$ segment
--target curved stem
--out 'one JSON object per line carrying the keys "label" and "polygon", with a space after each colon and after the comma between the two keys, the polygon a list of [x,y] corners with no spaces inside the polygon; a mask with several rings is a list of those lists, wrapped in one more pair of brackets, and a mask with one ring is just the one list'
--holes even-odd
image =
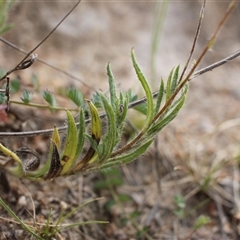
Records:
{"label": "curved stem", "polygon": [[[66,111],[66,108],[60,107],[53,107],[49,105],[45,105],[34,103],[25,103],[17,101],[11,100],[8,102],[19,105],[23,105],[27,107],[35,107],[43,109],[55,110],[60,111]],[[73,108],[71,109],[67,109],[70,111],[79,111],[79,108]]]}

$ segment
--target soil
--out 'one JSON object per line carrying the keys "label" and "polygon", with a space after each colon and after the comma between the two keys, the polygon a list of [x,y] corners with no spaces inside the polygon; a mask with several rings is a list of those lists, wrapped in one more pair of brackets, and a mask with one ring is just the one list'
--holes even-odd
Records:
{"label": "soil", "polygon": [[[148,152],[135,161],[106,173],[97,172],[84,176],[79,175],[42,182],[35,182],[24,179],[18,179],[1,171],[0,178],[0,196],[22,221],[33,226],[37,233],[41,233],[50,215],[51,224],[56,223],[60,216],[68,213],[89,200],[97,200],[84,206],[66,219],[62,224],[100,220],[110,222],[103,224],[83,224],[63,229],[53,236],[48,238],[42,235],[44,239],[128,240],[132,239],[240,239],[239,215],[239,152],[240,108],[239,67],[239,58],[191,81],[186,104],[174,121],[161,131]],[[57,101],[60,106],[68,108],[74,106],[61,95],[64,89],[73,86],[81,90],[86,98],[90,98],[96,90],[108,91],[105,66],[110,61],[119,89],[126,90],[131,88],[141,96],[141,89],[133,70],[130,59],[130,51],[133,46],[139,64],[156,91],[160,78],[166,79],[171,69],[179,64],[183,67],[189,55],[199,17],[201,1],[170,1],[159,43],[159,49],[156,55],[156,78],[152,80],[151,69],[151,47],[154,22],[154,12],[157,8],[157,3],[145,1],[98,1],[83,1],[48,40],[35,51],[40,58],[77,77],[78,81],[37,61],[31,68],[10,75],[13,80],[17,76],[21,81],[21,90],[33,90],[32,76],[36,74],[42,91],[47,89],[58,95]],[[10,9],[9,20],[15,27],[2,37],[28,52],[45,37],[75,3],[68,1],[37,1],[35,2],[18,2]],[[12,104],[8,115],[1,113],[0,132],[15,132],[45,129],[63,125],[66,117],[64,112],[57,112],[53,114],[49,111]],[[221,31],[215,44],[200,64],[199,69],[222,59],[239,49],[240,28],[239,23],[239,4]],[[224,14],[230,1],[220,2],[211,1],[207,3],[200,36],[197,43],[194,58],[198,57]],[[43,162],[47,158],[50,136],[40,136],[29,138],[3,138],[0,133],[0,141],[14,151],[26,145],[39,153]],[[0,210],[0,239],[34,239],[25,229],[15,222],[1,205]],[[11,69],[22,59],[24,55],[0,42],[0,66],[7,70]],[[196,230],[194,225],[200,215],[208,216],[211,222]],[[34,92],[33,102],[44,103],[40,95]],[[23,91],[11,94],[11,100],[18,100]]]}

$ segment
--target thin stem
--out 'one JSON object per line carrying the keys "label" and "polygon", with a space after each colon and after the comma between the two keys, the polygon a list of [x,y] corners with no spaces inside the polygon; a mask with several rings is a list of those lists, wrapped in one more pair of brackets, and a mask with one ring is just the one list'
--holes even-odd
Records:
{"label": "thin stem", "polygon": [[48,39],[56,30],[62,23],[73,11],[79,4],[82,1],[80,0],[72,7],[72,8],[61,20],[52,30],[45,38],[30,51],[25,57],[25,58],[22,59],[19,64],[15,65],[17,66],[7,72],[1,79],[0,77],[0,81],[2,81],[4,79],[13,72],[19,69],[19,67],[32,53]]}
{"label": "thin stem", "polygon": [[[45,105],[34,103],[27,103],[27,104],[22,102],[11,100],[8,102],[13,103],[19,105],[23,105],[27,107],[34,107],[44,109],[55,110],[62,111],[66,111],[66,108],[60,107],[53,107],[49,105]],[[79,111],[79,108],[74,108],[72,109],[67,109],[70,111]]]}
{"label": "thin stem", "polygon": [[227,63],[236,58],[240,56],[240,49],[238,50],[229,56],[223,59],[208,66],[194,73],[192,77],[190,77],[189,81],[209,71],[211,71],[216,68]]}
{"label": "thin stem", "polygon": [[181,75],[179,79],[179,82],[181,82],[181,80],[182,80],[185,73],[188,67],[190,61],[192,57],[193,53],[195,49],[196,43],[200,33],[200,30],[201,28],[204,15],[205,8],[206,2],[206,0],[204,0],[202,7],[200,11],[199,23],[198,24],[196,32],[193,43],[190,53],[189,57],[186,63]]}
{"label": "thin stem", "polygon": [[[38,58],[35,60],[51,68],[56,70],[56,71],[60,72],[73,79],[80,82],[84,85],[90,89],[94,91],[96,91],[96,89],[87,84],[81,79],[62,69],[57,67],[50,63],[40,58]],[[1,41],[9,46],[22,53],[27,55],[28,53],[27,51],[21,48],[20,48],[14,44],[5,39],[1,37],[0,36],[0,41]]]}

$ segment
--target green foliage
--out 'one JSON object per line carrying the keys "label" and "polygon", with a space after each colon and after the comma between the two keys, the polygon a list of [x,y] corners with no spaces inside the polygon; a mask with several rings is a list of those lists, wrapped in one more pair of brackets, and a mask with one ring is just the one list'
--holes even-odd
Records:
{"label": "green foliage", "polygon": [[43,97],[46,102],[52,107],[55,107],[56,105],[56,100],[53,94],[47,90],[46,89],[43,93]]}
{"label": "green foliage", "polygon": [[7,100],[7,95],[6,97],[5,92],[0,92],[0,104],[2,104],[6,102]]}
{"label": "green foliage", "polygon": [[20,89],[21,85],[20,80],[16,78],[16,79],[11,80],[10,83],[10,92],[13,93],[18,92]]}
{"label": "green foliage", "polygon": [[[0,149],[5,155],[9,156],[16,161],[17,165],[6,164],[0,167],[18,177],[36,180],[44,180],[81,173],[83,174],[88,172],[102,169],[103,170],[117,165],[129,163],[144,153],[151,144],[154,138],[168,123],[174,119],[184,103],[187,90],[187,86],[183,86],[183,90],[176,94],[176,99],[169,100],[177,90],[179,80],[178,77],[179,67],[172,70],[170,74],[165,87],[164,81],[161,81],[159,94],[155,102],[150,87],[146,79],[136,61],[133,51],[131,55],[133,66],[140,82],[146,95],[146,101],[144,104],[146,119],[145,124],[139,134],[129,141],[126,145],[121,148],[118,147],[123,134],[125,121],[128,110],[129,99],[132,95],[129,91],[125,93],[121,92],[117,93],[114,77],[109,64],[107,66],[107,72],[109,84],[109,97],[100,92],[94,95],[93,100],[83,100],[81,93],[74,89],[70,89],[67,94],[70,99],[79,107],[84,106],[79,113],[79,123],[76,123],[71,112],[66,109],[67,115],[68,129],[65,141],[61,141],[58,130],[55,126],[50,145],[49,156],[46,162],[38,169],[29,168],[27,164],[23,164],[22,159],[10,150],[0,144]],[[52,108],[57,104],[53,95],[47,90],[43,94],[44,99]],[[88,105],[88,111],[90,114],[91,126],[86,129],[85,122],[87,119],[84,105]],[[27,104],[31,99],[31,94],[24,90],[22,101]],[[102,121],[107,121],[107,127],[106,131],[102,131]],[[105,119],[100,118],[99,107],[101,112],[104,111],[106,115]],[[85,145],[87,147],[86,154],[82,153]],[[38,165],[31,163],[30,165]]]}
{"label": "green foliage", "polygon": [[67,92],[67,94],[68,98],[72,100],[78,107],[80,107],[84,106],[84,99],[82,93],[80,92],[75,88],[70,88]]}
{"label": "green foliage", "polygon": [[202,215],[200,215],[196,221],[194,225],[194,229],[196,230],[207,224],[208,224],[212,221],[211,220],[209,217]]}
{"label": "green foliage", "polygon": [[182,195],[178,195],[174,197],[174,202],[176,206],[176,210],[175,208],[174,212],[178,218],[179,217],[180,219],[184,218],[185,214],[185,212],[186,204],[184,199]]}
{"label": "green foliage", "polygon": [[31,101],[32,97],[32,93],[30,93],[26,90],[24,90],[23,93],[23,97],[21,97],[21,99],[23,102],[23,103],[27,104]]}

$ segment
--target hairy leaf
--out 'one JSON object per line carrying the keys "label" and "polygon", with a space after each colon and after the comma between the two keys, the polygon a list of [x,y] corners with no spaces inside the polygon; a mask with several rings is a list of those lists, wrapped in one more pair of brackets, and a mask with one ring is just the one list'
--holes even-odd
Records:
{"label": "hairy leaf", "polygon": [[61,155],[61,163],[63,167],[61,171],[61,175],[67,174],[66,173],[70,170],[73,165],[75,161],[75,156],[78,142],[77,141],[77,128],[73,117],[71,113],[67,109],[68,125],[68,131],[63,153]]}

